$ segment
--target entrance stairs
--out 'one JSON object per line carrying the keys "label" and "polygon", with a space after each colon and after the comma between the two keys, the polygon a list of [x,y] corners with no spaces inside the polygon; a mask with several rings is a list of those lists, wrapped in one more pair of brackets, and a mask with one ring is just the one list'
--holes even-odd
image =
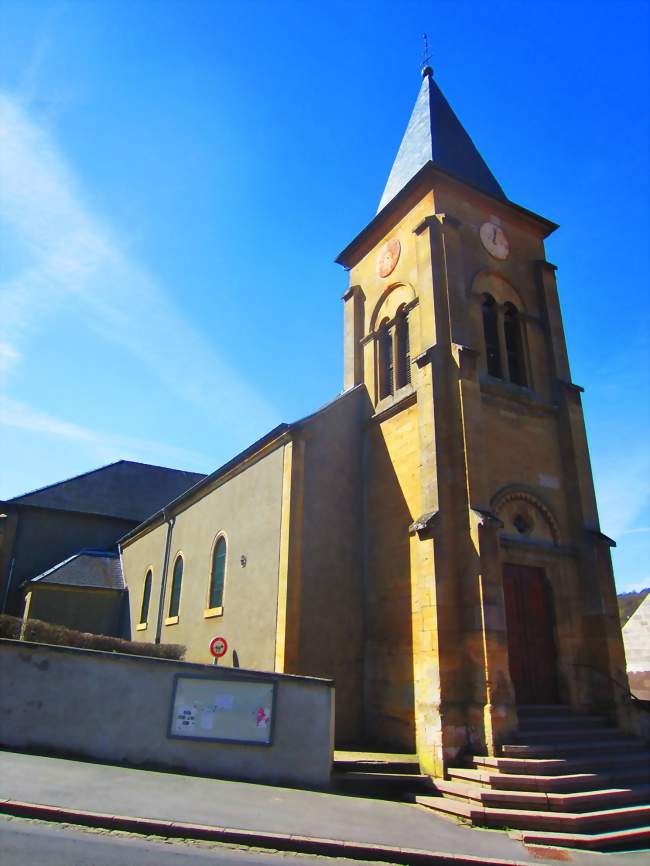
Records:
{"label": "entrance stairs", "polygon": [[630,850],[650,847],[650,751],[642,742],[609,726],[604,718],[575,715],[568,706],[519,707],[519,729],[512,743],[501,746],[500,755],[494,757],[474,756],[470,767],[449,768],[447,780],[435,779],[434,783],[438,796],[416,795],[414,801],[435,811],[467,820],[476,825],[515,830],[524,843],[578,848],[597,851]]}

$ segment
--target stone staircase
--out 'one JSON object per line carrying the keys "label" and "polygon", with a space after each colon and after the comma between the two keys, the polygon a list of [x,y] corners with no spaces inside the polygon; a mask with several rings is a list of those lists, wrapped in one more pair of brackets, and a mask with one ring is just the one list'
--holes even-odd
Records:
{"label": "stone staircase", "polygon": [[433,780],[439,796],[415,795],[415,802],[441,813],[465,819],[476,825],[516,830],[524,843],[580,848],[598,851],[629,850],[650,847],[650,751],[642,742],[609,726],[604,718],[575,715],[567,706],[519,707],[519,730],[512,743],[501,747],[501,755],[494,757],[473,756],[471,767],[448,769],[449,780]]}

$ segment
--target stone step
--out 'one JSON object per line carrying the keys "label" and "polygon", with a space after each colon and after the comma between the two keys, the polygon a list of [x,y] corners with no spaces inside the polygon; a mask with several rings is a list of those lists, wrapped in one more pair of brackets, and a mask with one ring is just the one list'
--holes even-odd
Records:
{"label": "stone step", "polygon": [[496,771],[506,774],[531,775],[565,775],[575,773],[602,771],[615,773],[643,768],[648,768],[650,754],[645,750],[618,754],[609,750],[606,753],[586,756],[576,759],[562,757],[550,758],[538,758],[491,756],[473,756],[472,760],[476,768]]}
{"label": "stone step", "polygon": [[471,768],[449,768],[448,773],[451,781],[463,781],[499,790],[542,791],[546,792],[580,790],[591,788],[603,787],[602,780],[606,779],[605,774],[587,773],[581,773],[558,775],[532,775],[508,773],[501,773],[496,770]]}
{"label": "stone step", "polygon": [[436,789],[444,795],[490,808],[563,812],[591,812],[628,806],[638,804],[647,804],[650,799],[650,786],[640,786],[633,788],[620,788],[562,793],[548,793],[540,791],[496,790],[482,787],[468,782],[436,780],[434,784]]}
{"label": "stone step", "polygon": [[420,774],[420,762],[417,755],[405,754],[394,752],[372,752],[357,750],[335,749],[333,767],[335,771],[367,773],[394,773],[398,774],[409,773]]}
{"label": "stone step", "polygon": [[646,766],[622,768],[617,771],[572,773],[560,775],[532,775],[505,773],[485,769],[467,768],[449,768],[448,773],[451,781],[463,781],[499,790],[542,791],[547,793],[581,791],[596,789],[633,786],[650,782],[650,772]]}
{"label": "stone step", "polygon": [[650,825],[618,831],[598,833],[572,833],[541,831],[522,831],[516,834],[521,841],[528,845],[564,847],[605,852],[637,850],[650,847]]}
{"label": "stone step", "polygon": [[517,706],[517,714],[520,719],[533,716],[574,716],[571,706],[558,704],[548,705],[520,705]]}
{"label": "stone step", "polygon": [[352,750],[335,750],[334,754],[333,767],[335,771],[342,771],[385,774],[420,774],[419,758],[414,754],[409,754]]}
{"label": "stone step", "polygon": [[463,801],[441,796],[437,797],[422,795],[415,798],[417,804],[442,812],[470,819],[474,824],[498,828],[509,828],[525,830],[538,830],[568,833],[598,833],[618,831],[627,828],[644,826],[650,819],[650,805],[644,804],[612,809],[578,813],[570,812],[543,811],[532,809],[514,809],[477,806],[468,801]]}
{"label": "stone step", "polygon": [[559,740],[555,742],[548,742],[532,744],[510,743],[501,746],[501,753],[504,757],[557,758],[577,755],[581,757],[593,754],[597,756],[605,752],[638,752],[642,746],[639,741],[626,735],[621,736],[594,740]]}
{"label": "stone step", "polygon": [[628,740],[630,736],[619,731],[615,728],[599,727],[576,727],[539,728],[521,729],[514,734],[517,743],[534,745],[535,744],[573,742],[577,740],[584,742],[598,741],[617,742]]}
{"label": "stone step", "polygon": [[478,816],[483,812],[483,808],[477,808],[467,801],[463,801],[456,799],[443,796],[438,796],[418,795],[413,798],[413,802],[437,812],[469,820],[474,822],[474,813]]}
{"label": "stone step", "polygon": [[611,728],[612,726],[608,719],[603,716],[587,716],[581,715],[559,716],[525,716],[519,719],[519,730],[523,731],[531,729],[553,730],[558,729],[578,729],[598,727]]}
{"label": "stone step", "polygon": [[433,790],[433,785],[430,777],[422,774],[410,774],[346,771],[334,771],[331,777],[331,786],[338,790],[361,793],[372,796],[397,796],[408,792],[423,793]]}

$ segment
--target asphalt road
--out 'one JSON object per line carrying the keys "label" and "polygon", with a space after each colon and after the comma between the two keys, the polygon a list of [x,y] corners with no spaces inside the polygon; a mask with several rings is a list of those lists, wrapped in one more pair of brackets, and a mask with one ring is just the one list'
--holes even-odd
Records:
{"label": "asphalt road", "polygon": [[187,866],[262,866],[323,866],[330,863],[339,866],[360,866],[352,861],[281,853],[270,853],[200,842],[167,841],[114,832],[82,829],[65,825],[0,816],[0,866]]}

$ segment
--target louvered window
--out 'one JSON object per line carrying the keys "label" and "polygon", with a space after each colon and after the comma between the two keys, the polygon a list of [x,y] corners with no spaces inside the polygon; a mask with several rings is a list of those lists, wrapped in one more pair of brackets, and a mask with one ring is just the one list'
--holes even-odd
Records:
{"label": "louvered window", "polygon": [[378,338],[379,370],[379,388],[380,398],[386,397],[393,393],[393,350],[392,335],[389,330],[387,321],[380,326]]}
{"label": "louvered window", "polygon": [[396,390],[411,382],[409,331],[408,318],[406,312],[402,309],[398,314],[396,318],[395,331],[396,353]]}
{"label": "louvered window", "polygon": [[514,304],[506,303],[504,314],[504,333],[507,357],[509,379],[512,383],[523,386],[527,385],[525,365],[524,360],[520,315]]}
{"label": "louvered window", "polygon": [[487,366],[487,371],[489,375],[499,378],[502,378],[502,367],[500,353],[498,326],[498,312],[496,303],[493,297],[487,294],[483,296],[482,313]]}

